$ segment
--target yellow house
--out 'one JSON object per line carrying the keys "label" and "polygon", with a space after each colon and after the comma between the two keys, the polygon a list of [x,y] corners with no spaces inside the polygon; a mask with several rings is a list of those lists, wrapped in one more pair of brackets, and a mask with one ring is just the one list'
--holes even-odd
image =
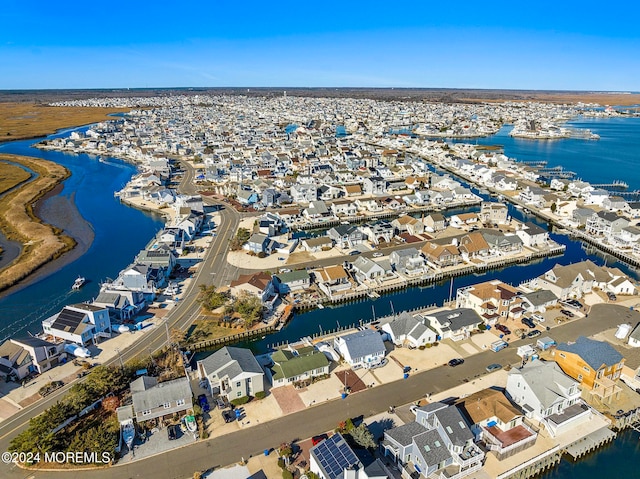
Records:
{"label": "yellow house", "polygon": [[582,336],[572,343],[562,343],[558,345],[553,357],[564,373],[570,376],[576,380],[593,395],[598,397],[603,401],[619,395],[621,388],[615,384],[620,377],[625,360],[619,352],[608,343],[594,340]]}

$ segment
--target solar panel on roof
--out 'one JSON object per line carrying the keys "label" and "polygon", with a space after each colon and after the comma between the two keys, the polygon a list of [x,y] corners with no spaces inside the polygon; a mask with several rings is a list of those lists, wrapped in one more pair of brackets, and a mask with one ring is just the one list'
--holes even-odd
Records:
{"label": "solar panel on roof", "polygon": [[82,312],[79,312],[67,309],[63,309],[59,314],[54,323],[57,328],[64,328],[68,327],[72,329],[76,327],[81,323],[84,318],[86,314]]}

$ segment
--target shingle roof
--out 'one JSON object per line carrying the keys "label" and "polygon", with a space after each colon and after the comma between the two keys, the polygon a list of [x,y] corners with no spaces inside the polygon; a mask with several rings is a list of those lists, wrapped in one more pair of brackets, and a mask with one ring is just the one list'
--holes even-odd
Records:
{"label": "shingle roof", "polygon": [[369,329],[364,329],[364,330],[341,336],[340,339],[344,341],[345,346],[349,352],[351,358],[361,358],[374,353],[385,351],[384,343],[380,334],[376,331]]}
{"label": "shingle roof", "polygon": [[595,370],[600,369],[603,365],[610,366],[618,364],[624,357],[607,342],[593,340],[580,335],[574,344],[561,343],[557,345],[557,350],[570,352],[578,355]]}
{"label": "shingle roof", "polygon": [[424,458],[426,463],[430,466],[438,465],[450,458],[451,454],[448,449],[441,436],[437,430],[430,430],[414,437],[413,441],[418,453]]}
{"label": "shingle roof", "polygon": [[414,421],[394,428],[389,430],[385,431],[385,434],[403,446],[406,446],[412,443],[414,437],[427,431],[426,427]]}
{"label": "shingle roof", "polygon": [[252,373],[263,374],[263,371],[259,364],[250,350],[243,348],[231,347],[227,346],[215,352],[206,358],[200,361],[205,370],[207,375],[214,374],[219,377],[227,376],[231,379],[239,376],[244,373]]}
{"label": "shingle roof", "polygon": [[329,364],[327,357],[323,353],[314,349],[304,354],[294,355],[288,351],[278,351],[272,355],[272,360],[276,363],[273,368],[274,372],[273,379],[276,380],[283,378],[292,378],[316,369],[326,368]]}

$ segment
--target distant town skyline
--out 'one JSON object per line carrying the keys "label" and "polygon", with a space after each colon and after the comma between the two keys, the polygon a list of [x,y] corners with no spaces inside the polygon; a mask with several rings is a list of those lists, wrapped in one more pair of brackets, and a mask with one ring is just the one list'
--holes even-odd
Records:
{"label": "distant town skyline", "polygon": [[537,2],[529,8],[510,2],[409,3],[342,1],[273,3],[269,2],[139,1],[113,8],[111,4],[72,1],[60,3],[7,0],[3,6],[3,26],[0,36],[0,89],[189,87],[370,87],[465,88],[611,91],[640,91],[640,29],[625,24],[625,19],[636,19],[640,6],[629,2],[622,8],[588,2]]}

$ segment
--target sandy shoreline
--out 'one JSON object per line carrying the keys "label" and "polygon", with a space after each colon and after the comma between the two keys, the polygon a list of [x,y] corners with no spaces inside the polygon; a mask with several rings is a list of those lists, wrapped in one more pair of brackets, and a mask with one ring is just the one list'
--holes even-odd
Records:
{"label": "sandy shoreline", "polygon": [[59,195],[63,188],[63,184],[59,183],[56,187],[51,190],[36,203],[34,210],[35,215],[45,223],[50,224],[63,230],[65,234],[73,238],[77,243],[75,247],[60,257],[47,263],[35,271],[26,278],[17,284],[0,292],[0,298],[14,293],[50,275],[79,258],[86,253],[93,242],[95,237],[94,231],[90,223],[83,218],[76,205],[74,199],[75,195],[68,197]]}

